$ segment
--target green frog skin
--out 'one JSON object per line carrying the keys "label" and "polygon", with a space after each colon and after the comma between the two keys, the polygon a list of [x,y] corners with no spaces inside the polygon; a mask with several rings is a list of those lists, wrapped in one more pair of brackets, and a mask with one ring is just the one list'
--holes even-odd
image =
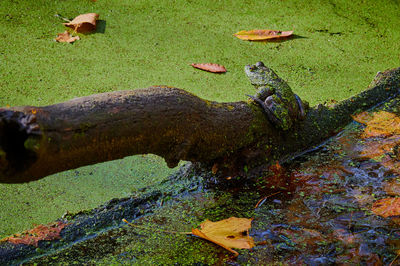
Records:
{"label": "green frog skin", "polygon": [[260,105],[270,121],[277,127],[283,130],[288,130],[299,120],[305,119],[305,109],[302,100],[294,93],[286,82],[280,78],[278,76],[273,70],[266,66],[265,66],[263,62],[258,62],[253,65],[245,65],[245,72],[253,86],[257,89],[257,93],[253,96],[247,95]]}

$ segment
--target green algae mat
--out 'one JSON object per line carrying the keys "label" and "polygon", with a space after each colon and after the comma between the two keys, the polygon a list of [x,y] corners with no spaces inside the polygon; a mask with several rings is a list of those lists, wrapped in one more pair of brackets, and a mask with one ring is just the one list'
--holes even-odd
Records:
{"label": "green algae mat", "polygon": [[[400,66],[400,33],[397,29],[400,22],[400,3],[396,1],[290,1],[176,1],[172,3],[165,1],[20,1],[2,0],[0,5],[0,105],[47,105],[90,94],[110,91],[140,88],[162,84],[179,87],[207,99],[219,101],[237,101],[246,99],[245,94],[253,94],[254,90],[247,80],[243,71],[244,65],[262,60],[278,72],[301,98],[314,104],[344,99],[365,89],[377,71]],[[113,198],[120,198],[142,193],[140,189],[158,185],[176,170],[167,168],[162,159],[151,155],[144,155],[63,172],[33,183],[18,185],[0,185],[0,238],[31,228],[36,224],[51,222],[65,214],[93,208]],[[101,14],[98,32],[81,36],[81,40],[71,44],[55,43],[54,37],[65,30],[57,14],[70,18],[90,12]],[[239,40],[232,35],[238,31],[253,29],[294,30],[295,38],[277,42],[251,42]],[[216,75],[193,69],[190,63],[217,63],[225,66],[228,70],[226,74]]]}

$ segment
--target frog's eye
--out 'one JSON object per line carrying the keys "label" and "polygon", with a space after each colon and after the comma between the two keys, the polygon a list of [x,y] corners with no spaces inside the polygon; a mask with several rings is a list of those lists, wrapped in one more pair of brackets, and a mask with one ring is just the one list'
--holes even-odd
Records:
{"label": "frog's eye", "polygon": [[256,70],[257,67],[255,65],[251,65],[253,66],[250,66],[250,71],[252,71],[252,72]]}
{"label": "frog's eye", "polygon": [[256,66],[259,67],[264,67],[265,66],[263,62],[260,61],[256,63]]}

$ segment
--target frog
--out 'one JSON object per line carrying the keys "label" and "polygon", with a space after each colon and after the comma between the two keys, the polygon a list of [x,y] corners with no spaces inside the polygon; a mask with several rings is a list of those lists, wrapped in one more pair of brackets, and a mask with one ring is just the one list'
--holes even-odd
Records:
{"label": "frog", "polygon": [[303,102],[298,95],[294,94],[289,85],[283,80],[270,68],[260,61],[255,64],[245,66],[245,72],[251,83],[257,90],[256,95],[246,95],[249,97],[262,107],[263,112],[265,113],[268,119],[273,125],[282,130],[286,131],[293,127],[293,125],[299,121],[304,119],[306,115],[306,108],[308,105]]}

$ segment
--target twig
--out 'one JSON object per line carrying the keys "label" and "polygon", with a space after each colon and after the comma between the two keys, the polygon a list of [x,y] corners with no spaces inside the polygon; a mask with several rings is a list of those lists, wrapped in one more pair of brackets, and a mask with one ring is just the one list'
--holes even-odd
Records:
{"label": "twig", "polygon": [[70,22],[72,22],[70,20],[66,18],[59,14],[55,14],[54,16],[59,18],[60,19],[65,21],[69,23]]}
{"label": "twig", "polygon": [[281,193],[281,191],[277,191],[279,192],[274,193],[263,198],[259,200],[255,206],[255,209],[262,205],[266,199],[277,194]]}
{"label": "twig", "polygon": [[395,261],[397,260],[400,255],[400,254],[397,254],[397,255],[389,265],[390,266],[392,266]]}

